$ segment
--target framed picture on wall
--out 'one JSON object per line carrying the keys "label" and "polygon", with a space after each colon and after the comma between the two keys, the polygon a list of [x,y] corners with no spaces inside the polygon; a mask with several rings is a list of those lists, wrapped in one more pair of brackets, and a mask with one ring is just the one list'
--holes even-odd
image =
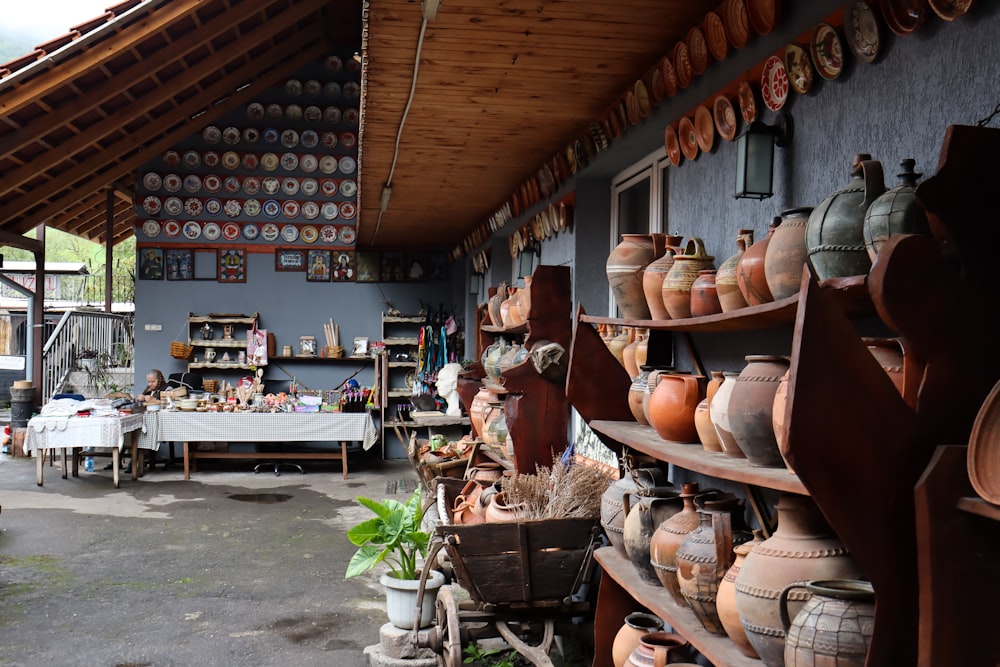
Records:
{"label": "framed picture on wall", "polygon": [[333,281],[355,281],[355,251],[343,250],[345,251],[335,251],[333,255],[334,259],[334,265],[331,274]]}
{"label": "framed picture on wall", "polygon": [[331,251],[327,250],[309,249],[307,257],[307,281],[314,282],[329,282],[331,279],[330,271],[331,257]]}
{"label": "framed picture on wall", "polygon": [[306,251],[300,248],[278,248],[275,252],[275,271],[284,272],[305,272],[307,264]]}
{"label": "framed picture on wall", "polygon": [[164,277],[164,252],[162,248],[144,248],[139,251],[139,278],[145,280],[162,280]]}
{"label": "framed picture on wall", "polygon": [[195,249],[193,252],[193,280],[217,280],[218,274],[218,257],[216,249]]}
{"label": "framed picture on wall", "polygon": [[404,258],[403,253],[397,252],[383,252],[381,255],[380,282],[400,282],[405,280]]}
{"label": "framed picture on wall", "polygon": [[446,253],[431,253],[428,257],[428,263],[425,267],[428,280],[446,280],[448,277],[448,262]]}
{"label": "framed picture on wall", "polygon": [[427,256],[423,253],[408,253],[406,257],[405,268],[405,280],[411,282],[421,282],[427,280]]}
{"label": "framed picture on wall", "polygon": [[226,248],[218,251],[218,282],[241,283],[246,282],[246,254],[244,249],[230,248]]}
{"label": "framed picture on wall", "polygon": [[193,277],[194,260],[193,251],[189,249],[182,249],[172,248],[166,250],[166,280],[191,280]]}
{"label": "framed picture on wall", "polygon": [[380,260],[378,251],[357,251],[356,256],[356,282],[378,282],[380,275]]}

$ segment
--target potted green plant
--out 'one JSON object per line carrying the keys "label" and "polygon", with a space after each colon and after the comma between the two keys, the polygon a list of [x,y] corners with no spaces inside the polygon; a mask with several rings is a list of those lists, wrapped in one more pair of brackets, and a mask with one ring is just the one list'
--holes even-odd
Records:
{"label": "potted green plant", "polygon": [[[373,512],[375,516],[351,527],[347,532],[348,539],[359,548],[348,564],[344,579],[364,574],[383,561],[389,566],[389,572],[380,576],[380,582],[386,590],[387,610],[390,622],[402,629],[412,629],[416,610],[420,571],[419,559],[426,556],[430,538],[430,534],[420,528],[423,517],[419,488],[405,503],[392,499],[377,501],[361,496],[356,497],[357,502]],[[421,607],[420,628],[430,625],[434,618],[434,608],[437,591],[445,582],[441,572],[431,571],[427,579]]]}

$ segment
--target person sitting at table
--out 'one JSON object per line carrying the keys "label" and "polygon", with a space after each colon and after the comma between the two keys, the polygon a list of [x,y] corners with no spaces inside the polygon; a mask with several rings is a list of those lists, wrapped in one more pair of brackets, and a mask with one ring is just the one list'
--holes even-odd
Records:
{"label": "person sitting at table", "polygon": [[150,369],[146,375],[146,386],[141,393],[136,396],[136,401],[141,402],[152,400],[160,399],[160,392],[166,387],[166,381],[161,371],[157,369]]}

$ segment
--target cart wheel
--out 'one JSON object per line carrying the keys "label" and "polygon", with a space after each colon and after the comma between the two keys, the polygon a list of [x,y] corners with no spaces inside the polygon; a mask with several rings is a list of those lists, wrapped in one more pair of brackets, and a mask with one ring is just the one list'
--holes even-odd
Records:
{"label": "cart wheel", "polygon": [[460,626],[458,608],[451,588],[446,586],[440,589],[438,595],[436,603],[436,624],[440,639],[439,662],[446,667],[461,667],[463,663]]}

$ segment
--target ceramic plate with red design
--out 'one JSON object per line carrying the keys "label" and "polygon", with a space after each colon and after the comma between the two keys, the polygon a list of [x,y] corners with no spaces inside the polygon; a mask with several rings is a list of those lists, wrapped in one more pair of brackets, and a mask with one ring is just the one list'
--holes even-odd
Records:
{"label": "ceramic plate with red design", "polygon": [[220,226],[215,222],[206,222],[202,232],[205,239],[211,241],[217,240],[221,234]]}
{"label": "ceramic plate with red design", "polygon": [[304,225],[300,231],[300,237],[303,242],[311,244],[317,240],[318,236],[318,232],[315,226],[311,225]]}
{"label": "ceramic plate with red design", "polygon": [[738,100],[742,117],[745,123],[749,124],[756,120],[758,113],[755,93],[751,84],[746,81],[740,81],[738,88]]}
{"label": "ceramic plate with red design", "polygon": [[707,13],[704,19],[703,28],[709,53],[718,61],[724,60],[728,52],[728,41],[726,36],[725,27],[720,16],[716,12],[712,11]]}
{"label": "ceramic plate with red design", "polygon": [[235,222],[226,222],[222,228],[222,235],[224,239],[231,241],[236,240],[241,235],[241,229],[239,224]]}
{"label": "ceramic plate with red design", "polygon": [[338,238],[341,243],[349,245],[355,241],[356,237],[356,231],[353,225],[346,225],[341,227],[338,234]]}
{"label": "ceramic plate with red design", "polygon": [[353,219],[356,214],[356,207],[354,203],[350,202],[341,202],[339,208],[340,214],[342,218],[347,219]]}
{"label": "ceramic plate with red design", "polygon": [[680,121],[678,127],[678,137],[681,149],[684,155],[687,160],[693,160],[697,158],[699,152],[699,148],[693,122],[690,118],[685,116]]}
{"label": "ceramic plate with red design", "polygon": [[805,95],[810,91],[813,81],[813,71],[809,56],[803,48],[796,44],[787,44],[785,51],[784,61],[790,87],[798,94]]}
{"label": "ceramic plate with red design", "polygon": [[824,79],[831,80],[836,79],[841,74],[843,67],[843,49],[841,40],[835,28],[826,23],[820,23],[813,31],[810,41],[810,53],[815,69]]}
{"label": "ceramic plate with red design", "polygon": [[913,33],[921,26],[927,15],[925,0],[880,0],[880,13],[891,31],[900,36],[905,36]]}
{"label": "ceramic plate with red design", "polygon": [[762,74],[761,85],[762,96],[765,106],[772,111],[779,111],[784,105],[787,99],[789,88],[788,76],[782,58],[772,55],[766,60]]}
{"label": "ceramic plate with red design", "polygon": [[333,243],[337,240],[338,234],[336,226],[332,225],[324,225],[320,230],[320,236],[323,242],[327,244]]}
{"label": "ceramic plate with red design", "polygon": [[285,200],[282,205],[282,212],[284,216],[289,219],[295,218],[299,215],[300,209],[300,205],[298,201],[294,200]]}
{"label": "ceramic plate with red design", "polygon": [[881,49],[881,39],[878,21],[871,6],[864,0],[854,0],[845,7],[844,26],[845,36],[849,47],[860,61],[870,63],[877,59]]}
{"label": "ceramic plate with red design", "polygon": [[724,95],[720,95],[715,98],[713,105],[713,118],[717,130],[722,138],[727,141],[734,141],[737,130],[737,119],[736,112],[730,99]]}
{"label": "ceramic plate with red design", "polygon": [[180,223],[176,220],[171,219],[165,221],[163,224],[163,233],[169,238],[175,238],[179,236],[182,230]]}

